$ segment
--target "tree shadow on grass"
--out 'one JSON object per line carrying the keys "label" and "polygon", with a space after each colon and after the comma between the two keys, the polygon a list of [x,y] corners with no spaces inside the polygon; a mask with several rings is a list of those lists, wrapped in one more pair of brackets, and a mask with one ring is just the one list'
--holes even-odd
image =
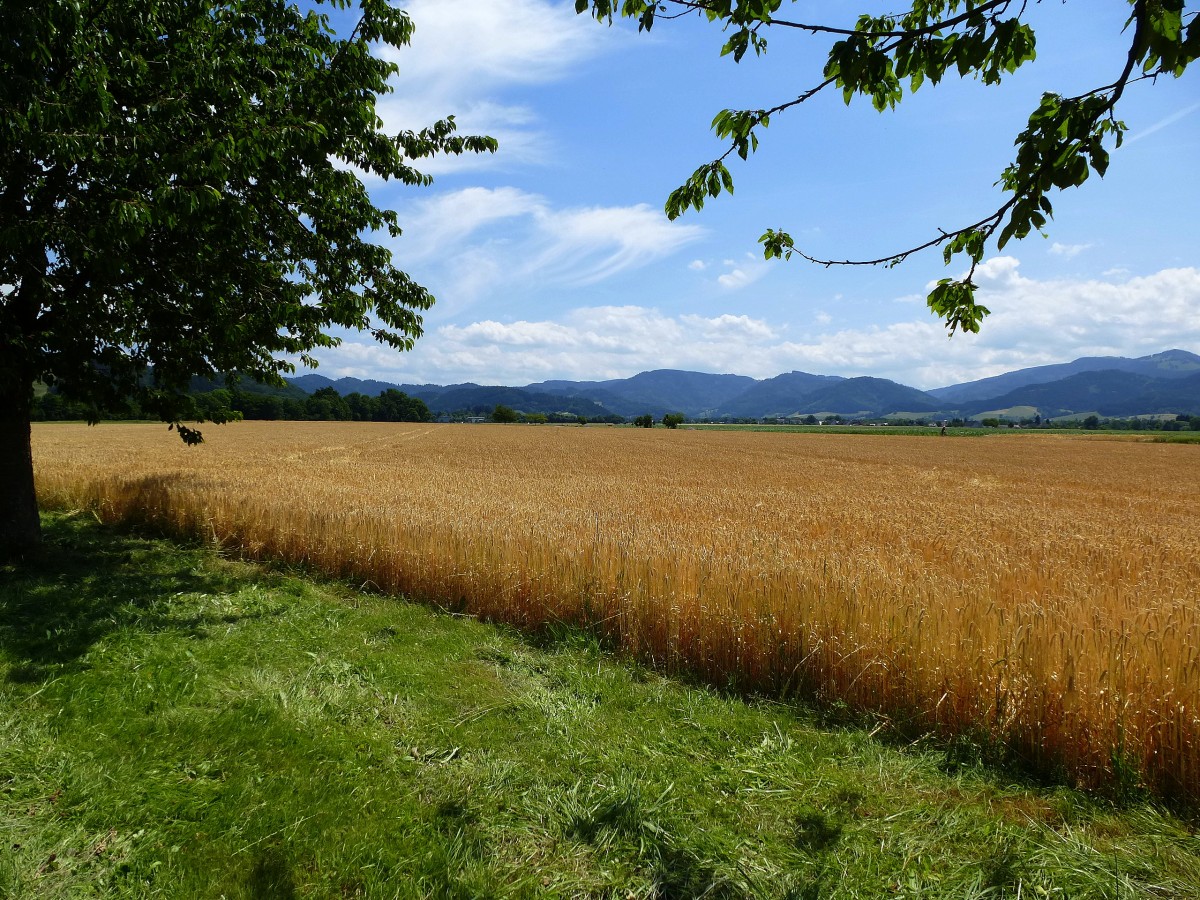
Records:
{"label": "tree shadow on grass", "polygon": [[261,611],[225,616],[189,609],[174,601],[179,595],[224,593],[236,589],[235,579],[203,571],[196,549],[182,548],[104,527],[82,516],[51,515],[43,518],[43,545],[21,561],[0,565],[0,662],[8,662],[8,682],[34,683],[81,668],[81,660],[97,642],[112,632],[132,627],[147,631],[181,631],[203,638],[205,626],[264,616]]}

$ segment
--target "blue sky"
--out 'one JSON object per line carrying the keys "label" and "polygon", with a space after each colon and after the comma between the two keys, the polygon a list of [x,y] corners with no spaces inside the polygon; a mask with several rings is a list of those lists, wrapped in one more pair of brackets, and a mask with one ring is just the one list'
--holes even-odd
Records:
{"label": "blue sky", "polygon": [[[321,374],[403,382],[522,384],[553,378],[604,379],[665,367],[766,377],[788,371],[886,377],[924,389],[1084,355],[1141,355],[1175,347],[1200,353],[1200,71],[1130,87],[1118,112],[1130,130],[1106,177],[1054,196],[1056,214],[1043,237],[1012,243],[981,266],[979,300],[993,310],[980,335],[948,335],[923,302],[931,282],[964,269],[944,266],[936,250],[894,268],[821,268],[799,260],[765,262],[756,238],[769,226],[787,228],[805,252],[835,258],[879,257],[976,220],[1003,202],[994,183],[1011,157],[1013,140],[1044,90],[1075,94],[1115,80],[1124,60],[1124,0],[1049,0],[1029,6],[1039,57],[998,88],[956,79],[924,88],[884,115],[832,93],[775,118],[750,162],[732,161],[737,190],[671,223],[661,211],[666,197],[695,167],[722,152],[708,125],[722,107],[774,105],[819,81],[827,40],[773,31],[764,58],[720,58],[721,31],[696,19],[660,22],[648,36],[625,22],[609,27],[573,13],[573,3],[538,0],[406,0],[417,29],[412,46],[393,52],[402,72],[379,108],[388,130],[414,129],[453,113],[463,133],[489,133],[501,141],[495,156],[426,161],[436,183],[423,190],[373,182],[376,203],[398,210],[405,234],[391,243],[397,262],[439,299],[413,352],[401,354],[350,333],[339,348],[319,354]],[[801,1],[788,17],[849,26],[860,12],[893,9],[874,0]]]}

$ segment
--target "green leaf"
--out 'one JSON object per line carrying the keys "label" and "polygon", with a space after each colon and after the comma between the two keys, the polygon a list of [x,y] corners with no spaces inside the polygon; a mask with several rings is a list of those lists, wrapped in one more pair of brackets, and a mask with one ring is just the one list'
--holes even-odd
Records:
{"label": "green leaf", "polygon": [[975,302],[976,286],[968,280],[941,279],[927,297],[927,305],[939,317],[945,320],[948,330],[952,334],[957,330],[974,333],[978,333],[983,318],[990,314],[989,309]]}
{"label": "green leaf", "polygon": [[[51,234],[31,208],[8,208],[0,246],[0,267],[29,257],[31,234],[48,262],[5,298],[0,343],[0,379],[53,376],[65,394],[103,409],[131,395],[143,396],[151,412],[178,423],[191,375],[236,370],[269,381],[285,366],[275,355],[304,356],[310,349],[331,344],[330,329],[378,323],[373,333],[385,343],[405,347],[420,333],[420,312],[432,305],[433,296],[394,266],[386,238],[397,231],[395,214],[374,205],[357,171],[415,186],[429,182],[410,162],[445,153],[494,152],[492,137],[458,135],[450,118],[415,133],[383,134],[376,107],[397,67],[374,53],[373,43],[406,44],[413,30],[406,13],[381,0],[364,2],[362,27],[343,36],[333,33],[326,17],[277,0],[139,0],[138,4],[41,0],[20,17],[6,17],[8,49],[0,58],[6,109],[31,110],[29,117],[4,116],[5,125],[53,177],[35,185],[17,153],[0,157],[0,184],[26,197],[39,193],[50,208],[71,209],[71,216]],[[33,303],[47,315],[9,318],[8,313]],[[143,376],[153,367],[153,387]]]}
{"label": "green leaf", "polygon": [[794,250],[794,242],[789,234],[780,230],[769,229],[758,239],[764,248],[764,259],[778,258],[790,259]]}

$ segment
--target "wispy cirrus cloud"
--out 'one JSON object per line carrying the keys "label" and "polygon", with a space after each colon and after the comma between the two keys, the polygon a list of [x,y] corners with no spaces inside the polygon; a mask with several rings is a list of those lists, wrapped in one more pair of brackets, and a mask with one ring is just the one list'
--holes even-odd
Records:
{"label": "wispy cirrus cloud", "polygon": [[544,162],[552,158],[553,143],[542,127],[541,115],[526,102],[509,100],[512,90],[568,78],[580,63],[597,55],[616,38],[587,17],[575,15],[573,3],[555,3],[543,0],[410,0],[403,4],[416,27],[409,47],[385,49],[383,56],[399,65],[400,73],[393,81],[395,92],[381,100],[378,110],[388,132],[419,128],[453,114],[461,133],[488,134],[497,138],[501,148],[496,157],[470,155],[421,161],[420,170],[434,174],[492,166],[498,163]]}
{"label": "wispy cirrus cloud", "polygon": [[770,263],[762,256],[761,252],[747,252],[737,259],[727,258],[718,260],[694,259],[686,266],[690,271],[701,273],[719,270],[719,274],[710,276],[713,284],[726,291],[735,291],[740,290],[758,281],[770,271]]}
{"label": "wispy cirrus cloud", "polygon": [[1075,257],[1092,247],[1092,243],[1066,244],[1059,242],[1054,242],[1049,249],[1049,254],[1070,259]]}
{"label": "wispy cirrus cloud", "polygon": [[489,293],[525,283],[570,288],[596,284],[619,273],[645,265],[674,253],[706,233],[700,225],[670,222],[662,212],[647,205],[556,208],[543,196],[508,187],[492,188],[474,187],[442,194],[410,205],[402,216],[404,228],[412,237],[402,237],[396,244],[397,257],[407,265],[420,266],[423,279],[434,283],[446,308],[460,310]]}
{"label": "wispy cirrus cloud", "polygon": [[724,260],[726,271],[716,278],[718,285],[727,290],[739,290],[752,284],[764,276],[769,271],[769,264],[760,253],[747,252],[740,260]]}
{"label": "wispy cirrus cloud", "polygon": [[1127,145],[1137,142],[1173,125],[1183,119],[1200,110],[1200,103],[1195,103],[1162,118],[1148,126],[1136,131],[1126,138],[1124,143]]}

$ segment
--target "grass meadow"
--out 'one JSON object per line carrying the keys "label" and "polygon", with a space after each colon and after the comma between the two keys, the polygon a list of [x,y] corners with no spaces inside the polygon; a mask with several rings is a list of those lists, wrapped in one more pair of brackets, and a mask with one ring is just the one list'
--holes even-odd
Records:
{"label": "grass meadow", "polygon": [[584,630],[559,627],[535,637],[286,569],[239,562],[214,549],[101,526],[84,512],[45,516],[46,546],[42,558],[0,567],[0,897],[28,900],[111,898],[482,900],[489,898],[784,900],[992,900],[1023,897],[1056,900],[1191,900],[1200,895],[1200,839],[1187,823],[1147,801],[1114,805],[1093,794],[1032,784],[925,740],[891,746],[863,727],[829,726],[802,705],[752,700],[670,679],[608,653]]}
{"label": "grass meadow", "polygon": [[33,443],[40,499],[49,508],[92,511],[102,521],[141,524],[216,544],[246,558],[284,559],[372,589],[409,595],[450,610],[539,632],[565,625],[586,627],[602,642],[659,670],[766,697],[812,699],[828,711],[873,717],[877,730],[903,738],[934,734],[947,746],[1087,788],[1128,795],[1144,791],[1172,803],[1195,806],[1200,791],[1200,447],[1033,435],[972,439],[643,429],[315,423],[239,423],[205,429],[206,444],[187,449],[161,426],[36,426]]}

